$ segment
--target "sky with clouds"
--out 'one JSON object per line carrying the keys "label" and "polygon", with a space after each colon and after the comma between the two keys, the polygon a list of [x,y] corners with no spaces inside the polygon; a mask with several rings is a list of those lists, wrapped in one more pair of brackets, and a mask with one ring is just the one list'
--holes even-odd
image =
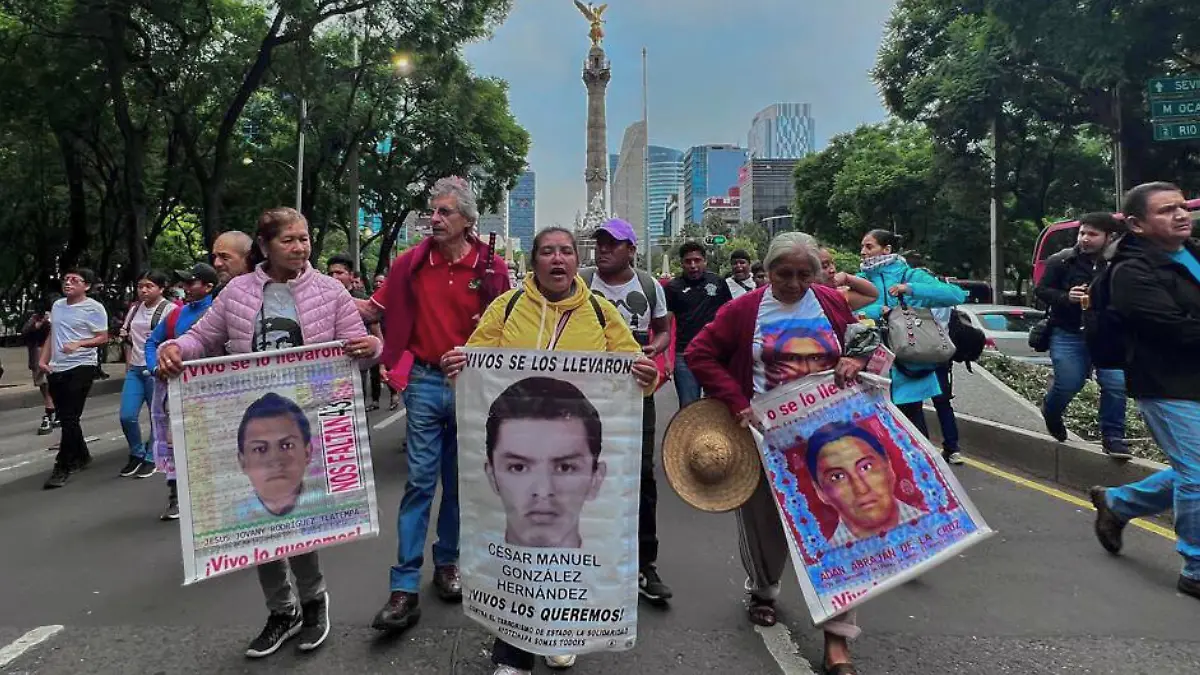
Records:
{"label": "sky with clouds", "polygon": [[[882,0],[608,0],[604,45],[613,69],[607,97],[608,152],[618,152],[625,127],[641,118],[641,49],[648,49],[650,143],[681,149],[704,143],[736,143],[744,146],[752,115],[774,102],[807,102],[813,104],[819,148],[832,136],[886,117],[879,95],[869,75],[893,2]],[[586,91],[580,74],[589,46],[587,22],[571,0],[515,0],[512,12],[490,40],[467,46],[465,55],[479,74],[504,78],[510,85],[510,105],[517,120],[531,133],[530,167],[537,172],[537,226],[571,225],[577,211],[585,210]]]}

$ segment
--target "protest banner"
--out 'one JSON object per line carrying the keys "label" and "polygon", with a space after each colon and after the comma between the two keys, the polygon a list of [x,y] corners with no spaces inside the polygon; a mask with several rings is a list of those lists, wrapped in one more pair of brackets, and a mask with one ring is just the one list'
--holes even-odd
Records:
{"label": "protest banner", "polygon": [[764,428],[756,437],[787,537],[802,591],[814,623],[819,624],[931,569],[992,534],[941,456],[890,401],[887,380],[864,373],[861,383],[839,389],[831,373],[811,376],[779,388],[751,403]]}
{"label": "protest banner", "polygon": [[622,354],[488,349],[467,349],[468,363],[455,382],[459,449],[459,496],[462,526],[460,563],[466,615],[510,644],[543,656],[629,650],[636,641],[637,599],[637,517],[639,505],[642,414],[642,394],[630,371],[636,355]]}
{"label": "protest banner", "polygon": [[185,585],[277,559],[378,534],[378,522],[366,416],[359,372],[339,343],[324,344],[185,362],[183,374],[171,380],[167,398],[178,481]]}

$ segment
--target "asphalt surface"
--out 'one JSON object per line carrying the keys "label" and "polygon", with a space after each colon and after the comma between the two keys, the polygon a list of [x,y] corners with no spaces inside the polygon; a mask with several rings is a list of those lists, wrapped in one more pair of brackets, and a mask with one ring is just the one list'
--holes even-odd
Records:
{"label": "asphalt surface", "polygon": [[[11,642],[42,626],[63,626],[60,632],[0,667],[0,674],[115,673],[411,673],[488,675],[490,637],[463,617],[461,609],[424,594],[422,622],[400,638],[381,638],[368,627],[374,613],[387,597],[388,566],[395,558],[394,516],[403,488],[402,419],[385,410],[372,416],[375,471],[385,531],[379,538],[322,551],[334,625],[329,642],[313,655],[300,656],[290,644],[269,659],[250,662],[241,654],[266,617],[255,574],[242,572],[183,588],[177,525],[156,519],[167,498],[162,476],[136,481],[115,476],[126,455],[116,422],[116,396],[89,400],[84,432],[102,439],[91,444],[97,462],[58,492],[40,489],[52,455],[43,449],[58,437],[33,435],[39,411],[0,413],[0,623],[0,665]],[[967,466],[958,474],[998,535],[951,562],[863,607],[858,614],[865,635],[853,645],[860,672],[933,675],[1014,673],[1165,674],[1200,673],[1200,602],[1173,590],[1180,563],[1170,540],[1130,526],[1123,558],[1105,555],[1091,535],[1092,514],[1070,503]],[[745,620],[741,591],[743,580],[732,516],[702,514],[683,505],[660,477],[660,571],[676,595],[667,611],[642,605],[638,645],[632,652],[584,656],[571,672],[586,675],[621,673],[778,673],[802,675],[820,671],[820,633],[810,627],[793,575],[788,574],[776,630],[758,631]],[[660,433],[675,406],[673,392],[659,393]]]}

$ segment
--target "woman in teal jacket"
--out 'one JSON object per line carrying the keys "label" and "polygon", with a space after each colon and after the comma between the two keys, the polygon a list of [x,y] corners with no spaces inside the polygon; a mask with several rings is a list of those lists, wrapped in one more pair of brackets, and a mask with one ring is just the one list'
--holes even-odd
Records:
{"label": "woman in teal jacket", "polygon": [[[879,291],[878,299],[858,312],[878,322],[887,308],[898,306],[901,294],[910,306],[930,309],[952,307],[965,302],[967,295],[961,288],[939,280],[923,269],[914,269],[895,251],[901,244],[899,236],[887,230],[877,229],[869,232],[863,237],[860,251],[861,261],[859,276],[871,281]],[[910,365],[905,368],[909,375],[902,373],[894,367],[892,371],[892,402],[928,437],[922,407],[924,401],[939,395],[941,391],[934,366]]]}

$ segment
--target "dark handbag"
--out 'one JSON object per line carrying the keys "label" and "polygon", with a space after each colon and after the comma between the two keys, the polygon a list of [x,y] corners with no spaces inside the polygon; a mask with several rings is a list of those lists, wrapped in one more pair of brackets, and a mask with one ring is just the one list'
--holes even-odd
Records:
{"label": "dark handbag", "polygon": [[1047,319],[1042,319],[1033,325],[1029,331],[1028,344],[1035,352],[1043,353],[1049,351],[1051,339],[1051,330]]}

